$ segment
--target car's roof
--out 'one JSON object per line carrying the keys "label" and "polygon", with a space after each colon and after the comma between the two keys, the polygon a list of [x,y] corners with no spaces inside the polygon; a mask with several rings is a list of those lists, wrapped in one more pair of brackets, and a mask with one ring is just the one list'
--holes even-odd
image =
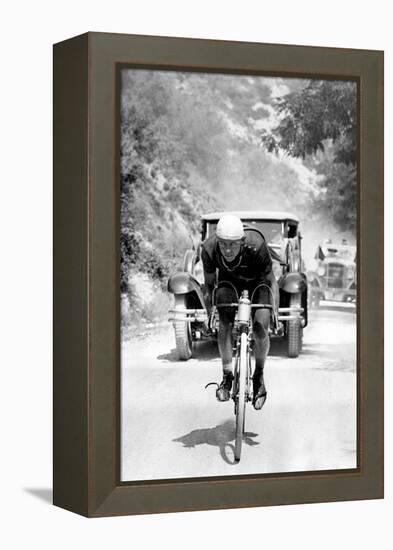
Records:
{"label": "car's roof", "polygon": [[202,219],[208,221],[217,220],[225,214],[229,214],[234,215],[238,217],[243,220],[253,219],[270,220],[291,220],[299,223],[299,218],[295,215],[293,213],[281,211],[226,211],[224,212],[215,212],[202,215]]}
{"label": "car's roof", "polygon": [[356,246],[352,245],[344,244],[339,244],[329,243],[327,244],[323,244],[321,247],[325,255],[328,251],[340,253],[356,254]]}

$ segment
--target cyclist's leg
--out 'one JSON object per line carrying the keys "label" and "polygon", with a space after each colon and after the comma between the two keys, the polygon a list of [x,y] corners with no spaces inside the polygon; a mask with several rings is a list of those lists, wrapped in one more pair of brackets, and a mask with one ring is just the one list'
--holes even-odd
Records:
{"label": "cyclist's leg", "polygon": [[[253,384],[254,396],[253,403],[255,409],[261,409],[265,402],[267,393],[264,381],[264,368],[270,345],[269,333],[270,317],[271,314],[269,309],[256,309],[253,320],[254,342],[255,368],[253,378]],[[272,299],[269,289],[265,287],[260,287],[255,291],[253,298],[253,303],[257,303],[272,304]]]}
{"label": "cyclist's leg", "polygon": [[265,309],[261,309],[256,311],[254,318],[253,331],[254,329],[254,334],[255,366],[256,370],[263,370],[270,345],[269,334],[270,314],[270,310]]}
{"label": "cyclist's leg", "polygon": [[[218,344],[223,367],[223,371],[232,371],[232,334],[235,311],[233,308],[222,308],[218,307],[219,319]],[[235,303],[237,300],[236,294],[232,288],[223,286],[218,288],[216,292],[216,302],[218,306],[222,303]]]}
{"label": "cyclist's leg", "polygon": [[[232,385],[233,376],[232,353],[232,333],[235,311],[230,308],[218,308],[219,316],[218,346],[222,363],[223,379],[216,393],[217,399],[221,401],[227,401],[230,396],[230,392]],[[238,301],[235,292],[229,287],[219,287],[216,292],[216,302],[219,307],[219,303],[232,303]]]}

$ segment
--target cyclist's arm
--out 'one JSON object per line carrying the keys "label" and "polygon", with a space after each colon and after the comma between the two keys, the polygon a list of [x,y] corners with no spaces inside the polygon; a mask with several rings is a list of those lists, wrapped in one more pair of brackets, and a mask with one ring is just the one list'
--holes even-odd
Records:
{"label": "cyclist's arm", "polygon": [[255,269],[257,273],[261,273],[264,277],[272,272],[272,261],[270,253],[268,248],[265,242],[262,242],[259,248],[255,252],[254,260],[255,262]]}
{"label": "cyclist's arm", "polygon": [[274,305],[276,310],[279,306],[279,287],[277,281],[275,277],[272,269],[271,268],[270,272],[266,273],[264,277],[265,280],[269,282],[273,295],[274,299]]}
{"label": "cyclist's arm", "polygon": [[267,246],[264,242],[258,251],[257,258],[258,271],[261,273],[264,280],[269,282],[274,298],[275,308],[279,308],[279,289],[278,284],[274,275],[272,267],[272,261],[270,253]]}
{"label": "cyclist's arm", "polygon": [[204,272],[204,282],[203,295],[208,314],[210,313],[212,306],[212,293],[214,288],[215,280],[215,267],[212,261],[204,249],[202,248],[201,258],[202,260]]}

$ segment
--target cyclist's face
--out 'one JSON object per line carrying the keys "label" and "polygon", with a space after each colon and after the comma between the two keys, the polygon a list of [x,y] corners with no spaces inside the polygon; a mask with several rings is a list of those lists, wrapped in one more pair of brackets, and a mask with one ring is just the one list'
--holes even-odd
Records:
{"label": "cyclist's face", "polygon": [[226,260],[230,261],[234,260],[239,253],[242,245],[242,240],[235,240],[237,241],[220,239],[219,238],[218,242],[221,254],[223,255]]}

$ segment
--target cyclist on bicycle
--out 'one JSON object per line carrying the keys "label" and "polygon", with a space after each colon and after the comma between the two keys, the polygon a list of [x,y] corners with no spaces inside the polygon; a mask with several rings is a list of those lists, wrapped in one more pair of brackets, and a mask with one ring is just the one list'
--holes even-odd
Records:
{"label": "cyclist on bicycle", "polygon": [[[233,215],[223,215],[217,224],[216,233],[202,243],[201,259],[203,263],[205,281],[204,296],[209,314],[212,306],[212,294],[216,281],[216,269],[218,276],[218,283],[215,293],[216,304],[237,302],[242,291],[247,289],[253,303],[271,304],[274,308],[278,307],[279,293],[278,286],[272,271],[272,260],[265,239],[257,229],[244,227],[240,219]],[[253,377],[253,405],[256,410],[263,408],[267,395],[263,374],[265,361],[269,350],[270,309],[255,309],[253,315],[255,369]],[[223,379],[216,392],[216,396],[219,401],[229,401],[233,378],[232,353],[232,334],[235,312],[233,308],[218,308],[219,316],[218,346],[222,362]]]}

